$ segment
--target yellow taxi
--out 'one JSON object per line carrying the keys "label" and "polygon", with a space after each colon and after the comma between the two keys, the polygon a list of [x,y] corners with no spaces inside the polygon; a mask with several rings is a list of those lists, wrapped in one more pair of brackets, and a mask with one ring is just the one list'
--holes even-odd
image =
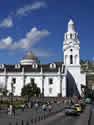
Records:
{"label": "yellow taxi", "polygon": [[80,104],[75,104],[74,106],[78,112],[82,112],[82,108]]}

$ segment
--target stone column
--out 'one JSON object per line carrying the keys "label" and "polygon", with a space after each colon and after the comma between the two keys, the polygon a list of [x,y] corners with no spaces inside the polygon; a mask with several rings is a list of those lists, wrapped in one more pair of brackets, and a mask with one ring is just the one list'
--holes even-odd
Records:
{"label": "stone column", "polygon": [[26,77],[27,76],[23,75],[23,88],[26,84]]}
{"label": "stone column", "polygon": [[63,76],[62,81],[63,81],[62,90],[62,96],[66,97],[67,93],[67,92],[66,88],[67,90],[66,85],[67,83],[66,76]]}
{"label": "stone column", "polygon": [[44,79],[45,77],[43,75],[42,80],[42,91],[44,97]]}
{"label": "stone column", "polygon": [[59,84],[59,93],[61,97],[62,95],[62,79],[61,75],[58,76]]}
{"label": "stone column", "polygon": [[42,90],[42,94],[44,97],[44,79],[45,77],[43,75],[43,68],[41,66],[41,71],[40,72],[41,78]]}
{"label": "stone column", "polygon": [[24,66],[22,69],[22,73],[23,77],[22,75],[23,79],[23,88],[25,85],[25,79],[24,70]]}
{"label": "stone column", "polygon": [[24,76],[24,87],[26,84],[26,78],[28,77]]}
{"label": "stone column", "polygon": [[62,97],[62,77],[60,75],[60,94]]}
{"label": "stone column", "polygon": [[42,94],[44,97],[44,76],[41,76],[41,82],[42,86],[41,91],[42,89]]}
{"label": "stone column", "polygon": [[59,88],[60,91],[59,93],[61,97],[62,95],[62,78],[60,68],[59,66],[58,71],[59,84],[60,90]]}
{"label": "stone column", "polygon": [[7,90],[7,79],[6,68],[4,68],[5,80],[5,87]]}

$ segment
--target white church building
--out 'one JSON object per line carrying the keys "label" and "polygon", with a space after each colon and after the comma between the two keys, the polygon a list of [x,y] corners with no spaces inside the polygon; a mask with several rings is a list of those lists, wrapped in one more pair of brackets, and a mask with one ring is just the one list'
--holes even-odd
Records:
{"label": "white church building", "polygon": [[81,95],[81,85],[86,85],[86,74],[84,71],[83,73],[81,72],[80,59],[80,42],[77,37],[78,33],[75,32],[74,23],[71,19],[68,24],[68,30],[64,35],[63,47],[62,49],[64,53],[64,63],[55,63],[53,62],[49,64],[40,64],[40,62],[37,57],[36,57],[31,53],[33,52],[29,52],[28,55],[23,58],[19,63],[14,65],[0,64],[0,84],[7,88],[10,93],[12,91],[11,88],[12,83],[15,82],[14,87],[15,85],[14,95],[20,96],[22,87],[28,84],[28,83],[32,83],[33,80],[41,90],[41,93],[45,96],[55,97],[59,95],[65,96],[72,96],[77,95],[77,96]]}

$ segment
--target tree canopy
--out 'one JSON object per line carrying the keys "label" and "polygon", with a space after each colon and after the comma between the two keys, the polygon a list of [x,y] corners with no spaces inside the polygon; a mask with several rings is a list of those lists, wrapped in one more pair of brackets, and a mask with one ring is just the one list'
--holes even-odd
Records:
{"label": "tree canopy", "polygon": [[0,88],[0,94],[4,96],[7,96],[8,92],[9,91],[5,88]]}
{"label": "tree canopy", "polygon": [[24,86],[21,91],[21,95],[24,96],[32,97],[33,96],[39,96],[40,94],[40,88],[38,87],[37,86],[33,81],[32,83],[30,83]]}

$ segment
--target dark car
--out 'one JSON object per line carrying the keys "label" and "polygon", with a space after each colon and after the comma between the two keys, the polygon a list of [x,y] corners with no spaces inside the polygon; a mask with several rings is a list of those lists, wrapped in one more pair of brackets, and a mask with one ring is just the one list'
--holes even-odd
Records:
{"label": "dark car", "polygon": [[66,115],[79,115],[79,114],[75,107],[74,107],[68,106],[70,107],[64,107],[64,111]]}
{"label": "dark car", "polygon": [[80,101],[79,103],[81,106],[83,111],[85,109],[86,105],[87,104],[83,101]]}

